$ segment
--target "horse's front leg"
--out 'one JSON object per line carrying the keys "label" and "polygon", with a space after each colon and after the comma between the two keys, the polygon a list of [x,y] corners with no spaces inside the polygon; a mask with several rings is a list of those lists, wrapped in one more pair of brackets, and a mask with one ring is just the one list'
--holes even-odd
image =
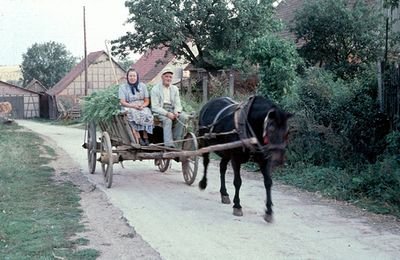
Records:
{"label": "horse's front leg", "polygon": [[204,153],[203,156],[204,175],[199,183],[199,187],[202,191],[203,190],[207,187],[207,170],[209,162],[210,162],[209,157],[209,153]]}
{"label": "horse's front leg", "polygon": [[220,162],[220,186],[221,202],[224,204],[230,204],[231,202],[229,196],[229,195],[227,192],[225,178],[227,167],[227,165],[230,159],[228,156],[228,158],[222,157],[221,161]]}
{"label": "horse's front leg", "polygon": [[264,217],[264,220],[268,222],[272,222],[273,220],[273,215],[272,204],[273,206],[271,194],[272,180],[271,176],[272,170],[271,162],[268,162],[260,166],[264,180],[264,184],[266,191],[266,209]]}
{"label": "horse's front leg", "polygon": [[234,173],[234,179],[233,183],[235,188],[235,193],[233,201],[234,202],[233,209],[233,215],[238,216],[243,216],[242,208],[240,204],[240,199],[239,195],[240,189],[242,182],[240,174],[240,165],[241,167],[240,161],[239,163],[240,158],[232,158],[231,162]]}

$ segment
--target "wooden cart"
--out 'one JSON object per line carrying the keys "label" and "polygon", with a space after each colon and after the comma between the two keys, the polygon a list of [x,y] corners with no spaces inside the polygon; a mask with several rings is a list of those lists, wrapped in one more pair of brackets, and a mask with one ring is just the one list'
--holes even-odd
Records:
{"label": "wooden cart", "polygon": [[[128,160],[140,160],[153,159],[161,172],[165,172],[169,167],[171,159],[181,162],[184,180],[189,186],[193,183],[196,177],[198,168],[198,155],[186,156],[164,156],[169,152],[194,151],[198,149],[197,139],[193,133],[187,132],[180,144],[182,148],[180,149],[166,147],[161,144],[152,144],[148,146],[142,146],[138,144],[133,136],[131,128],[128,123],[126,113],[122,113],[113,117],[110,121],[97,123],[101,130],[101,136],[98,143],[96,136],[96,124],[92,122],[88,124],[85,140],[83,147],[87,149],[89,173],[94,174],[96,167],[96,162],[100,161],[105,183],[107,188],[111,188],[113,175],[113,164]],[[99,158],[96,157],[99,153]]]}
{"label": "wooden cart", "polygon": [[199,149],[196,136],[190,132],[186,132],[183,139],[176,142],[180,143],[181,149],[172,148],[166,147],[161,143],[144,146],[139,145],[135,140],[128,122],[126,112],[115,116],[107,123],[102,122],[98,124],[102,132],[98,142],[96,138],[96,123],[88,123],[85,135],[85,142],[82,146],[87,150],[89,173],[94,174],[96,167],[96,162],[100,161],[106,187],[110,188],[112,184],[113,174],[113,164],[128,160],[155,160],[155,163],[161,172],[166,171],[169,167],[171,159],[181,162],[183,178],[186,184],[191,185],[195,180],[197,174],[199,161],[199,155],[208,152],[223,150],[242,146],[246,144],[253,144],[257,142],[256,138],[252,138],[231,143],[211,146]]}

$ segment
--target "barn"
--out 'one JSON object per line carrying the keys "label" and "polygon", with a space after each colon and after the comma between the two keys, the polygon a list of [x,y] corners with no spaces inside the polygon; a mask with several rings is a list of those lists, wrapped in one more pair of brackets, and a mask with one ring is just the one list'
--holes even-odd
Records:
{"label": "barn", "polygon": [[39,93],[31,90],[25,89],[15,85],[6,82],[0,81],[0,102],[4,102],[6,101],[10,102],[13,108],[11,114],[12,118],[19,119],[39,117],[40,113],[39,98]]}
{"label": "barn", "polygon": [[32,79],[25,88],[26,89],[36,92],[39,94],[39,105],[40,117],[43,118],[49,118],[49,98],[47,92],[46,94],[47,89],[40,81],[36,79]]}
{"label": "barn", "polygon": [[[75,112],[80,110],[80,104],[81,98],[85,96],[85,59],[84,59],[78,64],[53,87],[46,92],[49,97],[49,117],[52,119],[56,119],[61,115],[67,115],[71,113],[76,114]],[[87,93],[89,95],[95,91],[104,89],[114,84],[123,82],[125,79],[125,70],[104,51],[99,51],[88,54],[87,59],[88,66],[87,73],[88,88]]]}

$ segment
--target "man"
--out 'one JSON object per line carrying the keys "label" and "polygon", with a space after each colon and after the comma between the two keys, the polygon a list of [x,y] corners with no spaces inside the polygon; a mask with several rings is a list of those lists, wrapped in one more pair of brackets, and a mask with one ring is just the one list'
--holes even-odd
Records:
{"label": "man", "polygon": [[163,130],[164,144],[169,147],[176,148],[177,146],[172,142],[175,140],[179,140],[183,138],[183,133],[185,125],[187,120],[187,116],[182,110],[181,102],[178,87],[172,84],[173,74],[173,70],[167,67],[162,70],[161,75],[161,82],[153,87],[151,91],[151,108],[155,116],[156,116],[162,121],[163,125]]}

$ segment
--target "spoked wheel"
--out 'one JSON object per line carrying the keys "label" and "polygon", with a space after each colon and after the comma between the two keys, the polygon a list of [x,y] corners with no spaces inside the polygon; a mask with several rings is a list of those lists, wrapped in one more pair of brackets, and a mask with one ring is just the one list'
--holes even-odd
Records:
{"label": "spoked wheel", "polygon": [[[191,185],[195,180],[197,174],[198,168],[199,157],[197,156],[191,156],[182,159],[182,170],[184,179],[186,184]],[[184,139],[185,139],[182,146],[182,150],[185,151],[193,151],[198,149],[198,145],[196,137],[193,133],[189,132],[190,133],[187,133]]]}
{"label": "spoked wheel", "polygon": [[111,141],[108,133],[107,132],[103,132],[101,142],[101,161],[102,169],[104,180],[105,183],[107,188],[110,188],[112,184],[113,166],[113,159]]}
{"label": "spoked wheel", "polygon": [[160,172],[164,172],[167,171],[170,165],[170,159],[155,159],[155,163],[157,164],[160,171]]}
{"label": "spoked wheel", "polygon": [[89,173],[92,174],[95,172],[96,166],[96,155],[97,150],[96,133],[96,125],[93,121],[88,124],[87,141],[86,139],[87,147],[87,151],[88,163]]}

